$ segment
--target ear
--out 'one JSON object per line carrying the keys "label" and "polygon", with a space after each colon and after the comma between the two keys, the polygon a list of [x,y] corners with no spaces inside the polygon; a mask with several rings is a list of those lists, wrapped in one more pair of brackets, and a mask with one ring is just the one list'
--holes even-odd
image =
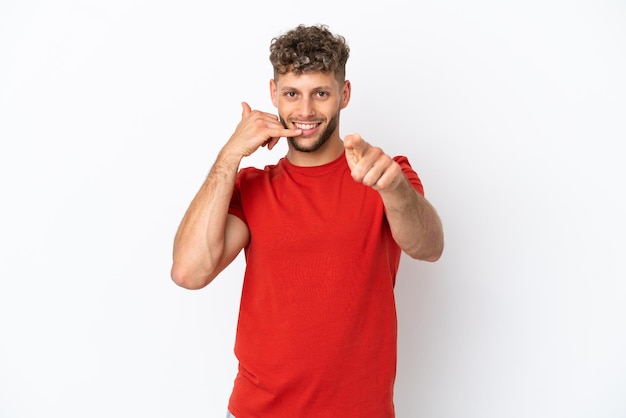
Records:
{"label": "ear", "polygon": [[351,84],[349,80],[346,80],[344,83],[342,92],[342,96],[341,109],[344,109],[348,104],[350,100],[351,94]]}
{"label": "ear", "polygon": [[270,79],[270,93],[272,102],[275,107],[278,107],[277,94],[277,87],[274,79]]}

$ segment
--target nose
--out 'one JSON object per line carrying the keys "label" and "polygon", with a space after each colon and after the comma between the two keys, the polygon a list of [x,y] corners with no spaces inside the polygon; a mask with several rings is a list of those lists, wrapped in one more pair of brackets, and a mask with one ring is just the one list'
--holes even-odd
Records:
{"label": "nose", "polygon": [[301,104],[301,109],[302,115],[306,117],[311,116],[315,114],[314,105],[314,103],[312,99],[308,97],[306,97],[302,99]]}

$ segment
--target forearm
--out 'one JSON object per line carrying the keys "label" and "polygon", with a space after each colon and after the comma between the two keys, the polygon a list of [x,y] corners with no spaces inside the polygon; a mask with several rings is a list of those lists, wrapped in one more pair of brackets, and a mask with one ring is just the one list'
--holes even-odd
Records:
{"label": "forearm", "polygon": [[209,283],[217,274],[224,251],[225,239],[225,231],[229,205],[232,195],[238,168],[242,157],[231,153],[225,147],[219,154],[207,177],[188,208],[180,224],[174,240],[172,275],[173,280],[178,284],[187,288],[200,288]]}
{"label": "forearm", "polygon": [[216,275],[232,261],[249,240],[249,231],[246,225],[237,218],[228,216],[228,210],[233,191],[239,165],[244,157],[250,155],[263,145],[271,150],[280,138],[299,135],[303,132],[298,129],[285,129],[276,115],[251,109],[247,102],[242,102],[242,118],[232,135],[220,152],[205,181],[191,203],[182,220],[174,240],[174,250],[171,276],[176,283],[187,288],[200,288],[207,285]]}
{"label": "forearm", "polygon": [[432,205],[412,187],[408,180],[405,178],[392,189],[379,191],[383,200],[387,217],[394,239],[403,250],[413,258],[428,261],[434,261],[438,260],[443,250],[444,241],[441,220]]}

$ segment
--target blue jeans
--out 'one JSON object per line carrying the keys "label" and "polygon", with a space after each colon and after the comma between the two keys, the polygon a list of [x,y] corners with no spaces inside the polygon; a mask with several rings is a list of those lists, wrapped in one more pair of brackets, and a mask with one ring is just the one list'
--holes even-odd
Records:
{"label": "blue jeans", "polygon": [[230,411],[227,410],[226,418],[235,418],[237,417],[233,417],[235,416],[231,414]]}

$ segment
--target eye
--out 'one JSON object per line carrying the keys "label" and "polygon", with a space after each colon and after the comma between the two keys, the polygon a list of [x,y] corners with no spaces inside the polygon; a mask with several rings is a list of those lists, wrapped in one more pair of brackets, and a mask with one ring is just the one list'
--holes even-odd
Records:
{"label": "eye", "polygon": [[329,96],[328,92],[323,91],[319,91],[316,93],[318,97],[323,98],[324,98]]}
{"label": "eye", "polygon": [[284,94],[284,96],[288,98],[292,98],[296,97],[296,92],[294,91],[286,91]]}

